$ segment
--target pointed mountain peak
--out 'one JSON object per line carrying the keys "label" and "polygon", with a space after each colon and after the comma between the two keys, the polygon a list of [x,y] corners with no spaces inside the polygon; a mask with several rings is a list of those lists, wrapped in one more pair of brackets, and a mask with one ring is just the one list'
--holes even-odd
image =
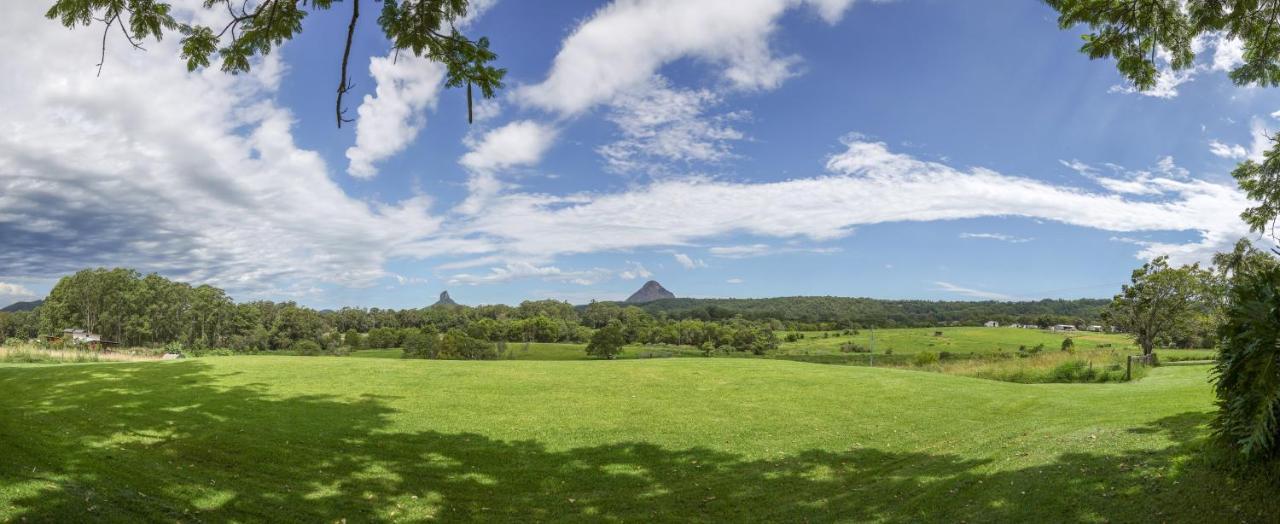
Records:
{"label": "pointed mountain peak", "polygon": [[440,293],[438,301],[432,306],[457,306],[458,304],[452,299],[447,291],[444,291]]}
{"label": "pointed mountain peak", "polygon": [[627,303],[644,303],[657,300],[675,298],[675,295],[666,289],[656,281],[651,280],[646,283],[626,300]]}

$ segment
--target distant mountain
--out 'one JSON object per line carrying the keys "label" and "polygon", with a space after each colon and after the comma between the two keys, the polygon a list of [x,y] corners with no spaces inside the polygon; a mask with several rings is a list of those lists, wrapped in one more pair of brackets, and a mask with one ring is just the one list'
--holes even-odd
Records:
{"label": "distant mountain", "polygon": [[451,299],[451,298],[447,291],[443,291],[439,296],[439,298],[437,301],[432,307],[447,307],[458,306],[458,303]]}
{"label": "distant mountain", "polygon": [[645,303],[665,299],[674,299],[675,295],[666,289],[656,281],[651,280],[646,283],[626,300],[627,303]]}
{"label": "distant mountain", "polygon": [[43,300],[35,300],[33,301],[17,302],[0,309],[0,312],[7,312],[11,313],[14,312],[31,311],[43,304]]}

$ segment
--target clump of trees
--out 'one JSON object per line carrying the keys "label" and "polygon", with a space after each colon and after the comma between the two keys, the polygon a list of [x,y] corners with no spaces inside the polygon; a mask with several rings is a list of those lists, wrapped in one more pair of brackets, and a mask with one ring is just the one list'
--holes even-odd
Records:
{"label": "clump of trees", "polygon": [[447,359],[458,360],[490,360],[499,358],[500,354],[494,343],[472,337],[462,330],[454,329],[442,334],[432,333],[420,330],[416,330],[409,332],[403,344],[403,358]]}
{"label": "clump of trees", "polygon": [[1167,257],[1158,257],[1132,272],[1130,283],[1123,286],[1121,292],[1114,297],[1103,317],[1110,323],[1131,334],[1144,353],[1151,354],[1155,347],[1214,347],[1214,332],[1219,321],[1223,286],[1218,274],[1201,268],[1196,264],[1179,267],[1170,267]]}
{"label": "clump of trees", "polygon": [[612,321],[604,327],[597,330],[592,336],[586,348],[586,353],[592,356],[614,360],[621,351],[626,341],[621,323],[617,321]]}

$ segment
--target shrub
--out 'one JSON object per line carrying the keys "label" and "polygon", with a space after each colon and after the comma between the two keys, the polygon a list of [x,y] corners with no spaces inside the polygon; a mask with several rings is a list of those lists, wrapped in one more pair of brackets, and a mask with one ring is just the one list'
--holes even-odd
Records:
{"label": "shrub", "polygon": [[290,349],[298,355],[311,356],[322,354],[322,348],[317,342],[310,340],[300,340],[293,344]]}
{"label": "shrub", "polygon": [[1049,381],[1056,382],[1090,382],[1095,380],[1097,374],[1091,365],[1083,360],[1074,359],[1055,366],[1048,374]]}
{"label": "shrub", "polygon": [[24,344],[21,339],[14,337],[9,338],[5,339],[2,345],[5,347],[17,347]]}
{"label": "shrub", "polygon": [[842,352],[851,353],[869,353],[872,351],[870,349],[854,342],[848,342],[843,344],[842,344],[840,348]]}
{"label": "shrub", "polygon": [[1064,339],[1061,345],[1061,350],[1068,352],[1074,352],[1075,345],[1073,339],[1069,337]]}
{"label": "shrub", "polygon": [[1280,435],[1280,372],[1276,364],[1280,357],[1280,269],[1275,267],[1238,275],[1230,290],[1224,321],[1219,330],[1221,345],[1217,364],[1214,369],[1215,387],[1219,408],[1214,424],[1215,432],[1231,447],[1238,451],[1245,459],[1257,461],[1277,458],[1277,439]]}
{"label": "shrub", "polygon": [[936,364],[939,362],[939,358],[938,354],[931,352],[921,352],[916,354],[913,358],[914,365],[921,367]]}

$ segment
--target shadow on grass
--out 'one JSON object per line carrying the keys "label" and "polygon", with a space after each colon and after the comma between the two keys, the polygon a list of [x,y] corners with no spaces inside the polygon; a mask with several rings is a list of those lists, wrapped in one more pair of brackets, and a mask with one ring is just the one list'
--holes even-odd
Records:
{"label": "shadow on grass", "polygon": [[1184,413],[1132,431],[1165,436],[1172,443],[1161,451],[1060,455],[1052,463],[1018,469],[945,454],[889,452],[866,448],[839,452],[813,450],[762,460],[704,448],[673,450],[651,443],[633,442],[569,449],[551,449],[535,441],[500,441],[474,434],[391,432],[386,398],[341,399],[323,396],[277,397],[260,385],[222,387],[207,364],[194,361],[174,364],[64,366],[37,370],[0,370],[0,520],[63,521],[196,521],[545,520],[920,521],[1249,521],[1276,514],[1277,503],[1266,485],[1229,478],[1198,459],[1207,413]]}

